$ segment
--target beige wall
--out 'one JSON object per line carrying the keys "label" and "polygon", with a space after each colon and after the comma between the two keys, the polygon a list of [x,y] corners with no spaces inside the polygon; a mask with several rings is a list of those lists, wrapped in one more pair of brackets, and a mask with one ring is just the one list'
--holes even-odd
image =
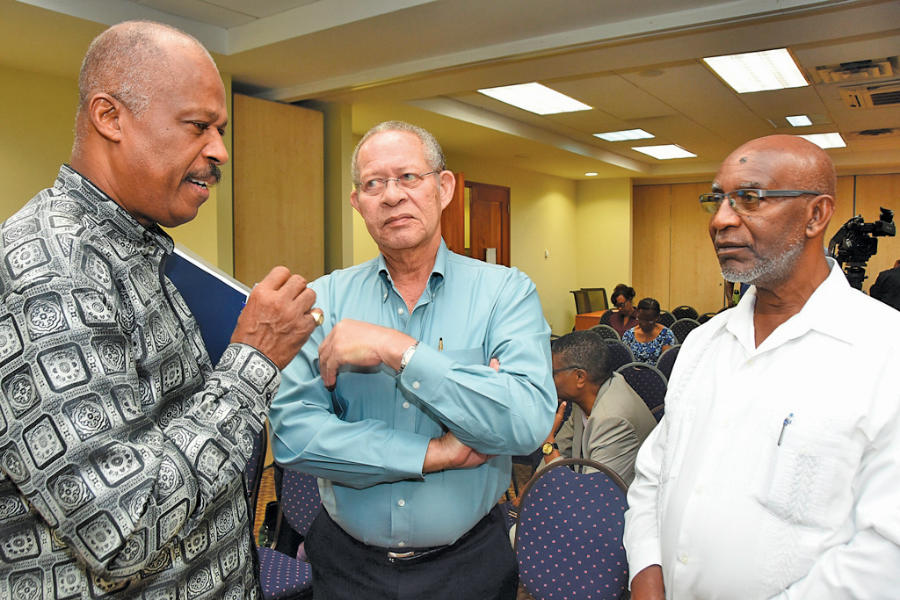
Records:
{"label": "beige wall", "polygon": [[[7,219],[39,191],[52,185],[60,165],[70,159],[77,99],[76,72],[71,79],[12,69],[0,65],[0,174],[0,178],[4,183],[4,193],[0,199],[0,219]],[[231,255],[231,166],[223,167],[223,180],[212,192],[209,199],[194,221],[169,232],[175,240],[227,272],[232,272]],[[230,77],[224,76],[224,80],[230,109]],[[226,147],[231,150],[230,126],[226,138]]]}
{"label": "beige wall", "polygon": [[[632,184],[629,178],[579,181],[576,186],[577,200],[576,238],[577,250],[577,287],[605,287],[610,305],[612,289],[619,283],[631,283]],[[574,300],[572,306],[574,320]]]}

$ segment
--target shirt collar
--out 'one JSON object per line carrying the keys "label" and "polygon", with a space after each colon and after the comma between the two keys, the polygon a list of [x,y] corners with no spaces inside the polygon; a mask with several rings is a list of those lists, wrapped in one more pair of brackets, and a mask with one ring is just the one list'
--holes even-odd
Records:
{"label": "shirt collar", "polygon": [[63,164],[60,169],[54,187],[63,191],[65,195],[78,203],[88,214],[92,214],[97,220],[110,222],[124,239],[117,242],[128,242],[139,245],[149,245],[159,247],[168,255],[174,250],[174,243],[171,237],[157,224],[147,227],[138,222],[135,218],[86,177],[67,164]]}
{"label": "shirt collar", "polygon": [[[450,252],[442,238],[440,243],[431,272],[427,288],[431,293],[435,292],[443,281],[447,267],[447,260]],[[387,301],[388,297],[388,291],[394,287],[383,255],[380,252],[376,259],[377,271],[381,277],[382,283],[384,287],[384,292],[382,296],[383,303]]]}
{"label": "shirt collar", "polygon": [[850,287],[842,270],[833,258],[825,257],[829,267],[829,274],[808,299],[800,311],[783,323],[756,349],[755,342],[755,331],[753,321],[757,287],[752,286],[747,290],[736,307],[728,311],[729,317],[725,326],[749,352],[763,351],[780,345],[814,330],[844,341],[851,341],[854,332],[846,319],[837,318],[835,311],[844,306],[839,297],[849,291]]}

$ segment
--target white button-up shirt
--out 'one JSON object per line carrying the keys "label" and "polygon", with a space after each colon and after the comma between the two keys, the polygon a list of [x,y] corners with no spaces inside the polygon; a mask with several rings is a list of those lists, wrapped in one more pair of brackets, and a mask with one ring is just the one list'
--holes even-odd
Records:
{"label": "white button-up shirt", "polygon": [[867,598],[900,599],[900,313],[851,288],[840,269],[831,261],[831,272],[801,310],[756,347],[753,323],[754,287],[735,309],[724,312],[693,332],[681,350],[672,375],[666,402],[666,416],[639,451],[634,484],[629,489],[625,541],[632,577],[649,565],[662,565],[667,598]]}

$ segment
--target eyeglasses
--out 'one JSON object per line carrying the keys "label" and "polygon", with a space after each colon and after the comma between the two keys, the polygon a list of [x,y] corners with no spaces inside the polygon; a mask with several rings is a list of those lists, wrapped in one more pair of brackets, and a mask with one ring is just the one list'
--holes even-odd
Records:
{"label": "eyeglasses", "polygon": [[440,173],[439,169],[421,174],[411,173],[403,173],[399,177],[391,178],[373,178],[357,184],[358,188],[364,193],[371,196],[380,196],[385,192],[388,182],[393,181],[397,182],[398,186],[408,190],[417,188],[423,181],[426,176]]}
{"label": "eyeglasses", "polygon": [[759,209],[760,199],[774,197],[796,197],[806,195],[820,196],[820,192],[805,190],[776,190],[754,189],[738,189],[728,193],[717,192],[701,194],[699,198],[700,204],[709,213],[716,213],[721,203],[727,199],[731,208],[739,214],[744,215]]}
{"label": "eyeglasses", "polygon": [[574,365],[570,366],[562,367],[558,369],[553,369],[552,373],[553,375],[554,376],[561,372],[569,370],[579,369],[584,370],[584,368],[580,366]]}
{"label": "eyeglasses", "polygon": [[620,309],[624,307],[628,302],[628,300],[623,300],[618,302],[614,302],[615,307]]}

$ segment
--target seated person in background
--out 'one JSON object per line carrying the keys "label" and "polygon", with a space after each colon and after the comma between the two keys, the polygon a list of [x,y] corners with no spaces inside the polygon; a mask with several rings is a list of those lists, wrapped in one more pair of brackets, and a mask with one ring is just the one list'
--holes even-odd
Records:
{"label": "seated person in background", "polygon": [[660,306],[657,300],[650,298],[644,298],[638,304],[636,313],[637,325],[626,331],[622,337],[622,341],[629,346],[636,361],[644,362],[655,366],[660,354],[669,347],[677,343],[674,334],[669,328],[657,323],[660,313]]}
{"label": "seated person in background", "polygon": [[[611,468],[629,485],[633,479],[636,456],[641,445],[656,425],[656,420],[641,398],[618,373],[610,372],[606,342],[598,335],[589,331],[576,331],[554,340],[551,344],[554,382],[560,402],[553,428],[543,447],[544,461],[549,463],[561,458],[584,458],[599,462]],[[570,417],[562,422],[567,403],[573,403]],[[585,473],[593,470],[587,467]]]}
{"label": "seated person in background", "polygon": [[636,312],[632,302],[636,294],[634,289],[621,282],[615,287],[611,296],[612,301],[617,310],[611,313],[609,319],[608,324],[622,336],[629,329],[637,325],[635,317]]}
{"label": "seated person in background", "polygon": [[900,311],[900,258],[895,263],[893,268],[880,272],[875,282],[870,289],[870,296]]}

